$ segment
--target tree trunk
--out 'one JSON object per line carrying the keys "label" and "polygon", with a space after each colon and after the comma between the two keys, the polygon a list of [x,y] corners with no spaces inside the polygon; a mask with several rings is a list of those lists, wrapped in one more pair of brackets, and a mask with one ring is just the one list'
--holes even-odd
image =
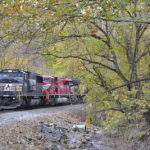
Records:
{"label": "tree trunk", "polygon": [[[134,53],[131,66],[131,76],[130,81],[133,82],[138,80],[138,63],[137,61],[138,57],[139,47],[140,35],[141,25],[137,24],[135,25],[136,29],[136,35],[135,44]],[[142,93],[142,87],[140,82],[136,82],[138,83],[131,84],[133,85],[130,87],[135,88],[136,92],[137,91],[135,95],[136,96],[134,97],[139,99],[142,95],[143,91]]]}

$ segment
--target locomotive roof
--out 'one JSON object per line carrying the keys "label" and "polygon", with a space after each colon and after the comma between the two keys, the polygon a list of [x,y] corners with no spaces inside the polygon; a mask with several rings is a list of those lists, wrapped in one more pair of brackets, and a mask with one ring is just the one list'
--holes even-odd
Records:
{"label": "locomotive roof", "polygon": [[55,78],[53,76],[47,75],[42,75],[42,77],[47,78]]}
{"label": "locomotive roof", "polygon": [[16,73],[19,72],[23,73],[27,72],[19,69],[4,69],[0,71],[1,72],[5,73],[10,72],[8,73],[12,72]]}
{"label": "locomotive roof", "polygon": [[61,77],[57,79],[59,79],[59,80],[72,81],[71,79],[67,78],[63,77],[65,78]]}
{"label": "locomotive roof", "polygon": [[38,76],[41,76],[42,78],[42,75],[36,73],[28,72],[30,71],[25,71],[18,69],[4,69],[0,71],[0,73],[12,73],[10,72],[17,73],[29,73],[34,74]]}
{"label": "locomotive roof", "polygon": [[71,79],[74,85],[79,85],[80,84],[80,80],[77,78],[73,78]]}
{"label": "locomotive roof", "polygon": [[58,79],[61,80],[65,82],[68,81],[68,82],[72,82],[74,86],[75,85],[79,85],[80,84],[80,80],[77,78],[67,78],[63,77],[65,78],[62,77]]}

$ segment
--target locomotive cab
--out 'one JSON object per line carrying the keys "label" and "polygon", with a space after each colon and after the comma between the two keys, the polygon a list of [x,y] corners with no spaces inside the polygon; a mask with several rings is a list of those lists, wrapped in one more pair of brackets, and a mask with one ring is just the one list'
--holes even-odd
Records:
{"label": "locomotive cab", "polygon": [[5,96],[10,95],[8,96],[12,95],[12,96],[17,94],[18,92],[22,92],[24,79],[24,72],[23,72],[16,70],[4,70],[0,72],[0,96]]}
{"label": "locomotive cab", "polygon": [[24,71],[17,69],[7,69],[0,71],[0,106],[14,106],[16,107],[26,105],[26,106],[30,106],[41,103],[42,100],[40,99],[43,97],[42,90],[42,78],[40,75],[33,73]]}

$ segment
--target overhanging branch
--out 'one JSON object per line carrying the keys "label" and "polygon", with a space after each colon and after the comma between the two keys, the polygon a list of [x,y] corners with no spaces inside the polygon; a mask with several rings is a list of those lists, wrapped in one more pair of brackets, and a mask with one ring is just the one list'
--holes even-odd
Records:
{"label": "overhanging branch", "polygon": [[115,90],[126,86],[130,85],[134,83],[146,81],[150,81],[150,78],[143,78],[145,79],[136,80],[138,81],[129,82],[129,83],[118,86],[104,92],[105,93],[107,93]]}
{"label": "overhanging branch", "polygon": [[87,62],[92,64],[96,64],[108,69],[114,72],[116,72],[116,69],[112,68],[109,66],[99,62],[95,61],[85,58],[81,57],[83,55],[79,56],[81,55],[74,56],[76,55],[73,55],[61,56],[50,53],[44,53],[46,54],[42,53],[38,53],[38,54],[43,55],[48,55],[53,56],[57,58],[65,58],[63,59],[68,58],[76,58]]}
{"label": "overhanging branch", "polygon": [[88,18],[93,19],[104,21],[115,22],[122,23],[120,22],[124,23],[122,22],[127,23],[135,23],[146,24],[150,24],[150,20],[145,21],[139,20],[145,17],[149,18],[150,14],[147,14],[147,16],[145,15],[142,17],[130,19],[125,18],[117,19],[106,18],[100,17],[89,16],[83,15],[78,15],[73,17],[82,17],[80,18],[84,17]]}
{"label": "overhanging branch", "polygon": [[108,45],[108,41],[104,40],[103,39],[103,38],[95,34],[84,34],[80,35],[72,34],[71,35],[61,36],[57,39],[55,39],[54,43],[59,41],[63,41],[70,38],[81,38],[90,37],[94,38],[98,40],[100,40],[106,44]]}

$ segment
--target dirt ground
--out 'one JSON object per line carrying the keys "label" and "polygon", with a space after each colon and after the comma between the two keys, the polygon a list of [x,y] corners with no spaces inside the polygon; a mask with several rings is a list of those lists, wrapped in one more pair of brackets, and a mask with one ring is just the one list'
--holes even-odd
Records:
{"label": "dirt ground", "polygon": [[[87,150],[96,150],[100,149],[105,150],[112,150],[111,145],[101,141],[99,137],[102,134],[98,134],[99,128],[92,126],[86,129],[82,129],[74,128],[74,125],[85,125],[85,122],[82,122],[81,119],[82,118],[80,112],[83,108],[83,105],[75,105],[73,106],[67,106],[47,108],[38,109],[14,112],[1,113],[0,116],[1,121],[0,122],[0,150],[66,150],[73,149],[78,150],[76,149]],[[79,113],[79,118],[77,118],[77,115],[73,115],[76,113]]]}
{"label": "dirt ground", "polygon": [[[86,125],[85,120],[84,105],[70,105],[66,106],[60,106],[48,108],[40,108],[22,111],[16,111],[0,112],[0,150],[149,150],[150,146],[149,141],[147,137],[149,137],[150,130],[147,126],[138,124],[137,122],[136,127],[133,123],[133,127],[118,131],[108,131],[103,129],[103,128],[92,125]],[[77,128],[77,125],[82,125],[82,127]]]}

